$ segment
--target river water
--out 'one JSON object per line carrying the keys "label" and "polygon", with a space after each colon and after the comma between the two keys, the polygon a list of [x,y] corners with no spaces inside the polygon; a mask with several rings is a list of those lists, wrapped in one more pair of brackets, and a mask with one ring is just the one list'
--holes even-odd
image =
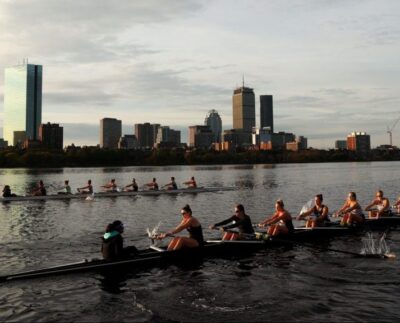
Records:
{"label": "river water", "polygon": [[[188,266],[170,266],[125,273],[112,280],[94,272],[10,282],[0,284],[0,321],[85,321],[89,322],[156,321],[232,322],[239,321],[386,321],[399,318],[400,275],[398,258],[392,260],[370,259],[298,246],[271,248],[240,258],[210,259]],[[242,203],[255,223],[272,214],[275,200],[282,197],[288,210],[294,215],[317,193],[324,193],[324,203],[333,211],[341,207],[349,191],[357,192],[360,203],[364,206],[370,202],[378,188],[393,202],[399,193],[399,162],[371,163],[345,163],[227,166],[197,166],[47,169],[37,170],[22,169],[0,170],[0,185],[10,184],[16,194],[24,194],[41,178],[47,184],[49,193],[68,178],[73,189],[84,185],[88,178],[92,179],[96,191],[113,177],[119,185],[128,184],[134,176],[140,185],[156,177],[159,184],[167,183],[172,175],[181,183],[194,175],[201,186],[236,186],[235,190],[191,195],[102,198],[92,200],[11,202],[0,205],[0,275],[99,257],[100,238],[107,223],[119,218],[125,225],[125,243],[144,248],[150,244],[144,231],[161,221],[161,230],[170,229],[180,222],[180,207],[188,203],[204,228],[231,215],[236,203]],[[362,236],[336,238],[323,245],[343,250],[359,252],[362,246]],[[400,236],[398,231],[390,231],[386,239],[392,251],[400,256]],[[204,229],[205,238],[217,237],[219,233]],[[378,239],[383,232],[374,232],[374,237]]]}

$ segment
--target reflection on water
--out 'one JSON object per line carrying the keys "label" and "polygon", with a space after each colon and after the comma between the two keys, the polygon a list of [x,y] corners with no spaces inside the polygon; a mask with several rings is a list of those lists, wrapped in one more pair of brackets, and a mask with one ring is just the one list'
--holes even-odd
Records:
{"label": "reflection on water", "polygon": [[[207,259],[198,263],[157,267],[105,276],[93,273],[71,275],[0,285],[0,320],[23,321],[79,321],[84,319],[90,321],[241,321],[250,319],[254,321],[302,321],[378,320],[392,320],[400,315],[395,297],[400,279],[397,260],[356,259],[346,255],[291,245],[267,250],[242,257]],[[68,178],[73,190],[92,179],[96,191],[113,177],[120,186],[128,184],[134,176],[140,186],[156,177],[160,186],[168,182],[173,175],[179,185],[194,175],[199,186],[236,186],[236,190],[211,193],[103,198],[96,198],[92,201],[74,200],[17,202],[0,204],[0,257],[2,261],[1,274],[100,257],[100,239],[106,224],[118,219],[125,223],[125,243],[145,249],[149,244],[145,228],[152,228],[161,221],[160,231],[172,229],[181,221],[180,208],[188,203],[202,224],[206,238],[219,236],[219,232],[206,230],[208,226],[231,215],[235,204],[242,203],[254,222],[259,222],[274,211],[274,203],[277,198],[284,199],[286,208],[294,215],[317,193],[324,194],[324,202],[332,211],[341,207],[349,191],[354,189],[362,206],[369,204],[377,189],[382,189],[392,202],[398,194],[397,172],[400,162],[388,163],[358,163],[322,164],[195,166],[88,168],[71,168],[44,170],[13,169],[0,171],[0,183],[8,183],[17,194],[23,194],[41,179],[47,184],[49,193],[55,193],[55,188]],[[358,252],[362,246],[362,235],[321,241],[318,246]],[[389,231],[387,238],[391,252],[399,253],[399,231]],[[291,304],[282,312],[280,303]]]}

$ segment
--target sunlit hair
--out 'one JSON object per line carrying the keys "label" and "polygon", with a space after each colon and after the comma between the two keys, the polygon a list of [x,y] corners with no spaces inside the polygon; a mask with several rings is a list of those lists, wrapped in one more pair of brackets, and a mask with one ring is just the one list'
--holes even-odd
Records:
{"label": "sunlit hair", "polygon": [[382,190],[378,190],[377,193],[378,194],[382,197],[383,197],[383,191]]}
{"label": "sunlit hair", "polygon": [[278,199],[276,202],[276,204],[277,204],[281,207],[283,208],[284,207],[284,203],[282,199]]}
{"label": "sunlit hair", "polygon": [[357,197],[356,198],[356,193],[354,192],[350,192],[349,194],[350,198],[356,199]]}

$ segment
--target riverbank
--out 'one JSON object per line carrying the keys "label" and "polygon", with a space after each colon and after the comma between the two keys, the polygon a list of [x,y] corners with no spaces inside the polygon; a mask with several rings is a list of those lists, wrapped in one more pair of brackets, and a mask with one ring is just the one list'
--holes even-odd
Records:
{"label": "riverbank", "polygon": [[375,161],[400,161],[400,150],[371,150],[370,154],[359,155],[354,152],[345,150],[325,150],[309,149],[296,152],[288,151],[267,151],[253,150],[229,152],[225,151],[220,152],[208,150],[197,150],[187,151],[179,149],[137,150],[111,150],[94,147],[86,147],[63,151],[6,149],[0,152],[0,168],[14,168],[25,167],[32,168],[63,167],[141,166],[187,165],[222,164],[261,164],[300,163]]}

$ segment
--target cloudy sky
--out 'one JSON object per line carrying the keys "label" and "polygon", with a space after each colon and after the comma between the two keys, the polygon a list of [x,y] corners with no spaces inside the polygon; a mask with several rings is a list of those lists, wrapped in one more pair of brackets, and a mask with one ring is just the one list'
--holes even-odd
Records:
{"label": "cloudy sky", "polygon": [[[240,85],[244,74],[245,85],[255,89],[258,125],[259,95],[271,93],[274,97],[275,128],[306,136],[311,146],[325,148],[334,146],[334,140],[344,139],[350,131],[365,131],[371,134],[372,146],[388,143],[387,126],[391,126],[400,115],[400,1],[352,0],[258,0],[163,0],[87,0],[83,1],[35,0],[0,0],[0,128],[3,117],[4,67],[18,64],[25,57],[31,63],[43,65],[43,122],[57,122],[64,126],[65,144],[98,144],[99,119],[106,117],[114,117],[122,120],[125,133],[133,133],[133,124],[147,121],[184,129],[189,125],[202,124],[208,110],[215,109],[221,114],[224,129],[232,127],[232,90]],[[400,122],[393,135],[394,143],[400,146]],[[187,140],[185,131],[183,141]]]}

